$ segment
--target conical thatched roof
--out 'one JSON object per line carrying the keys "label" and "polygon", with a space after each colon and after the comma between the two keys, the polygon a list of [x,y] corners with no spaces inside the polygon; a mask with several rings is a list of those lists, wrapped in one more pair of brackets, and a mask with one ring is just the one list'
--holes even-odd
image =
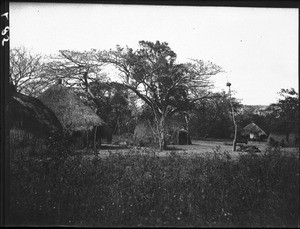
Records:
{"label": "conical thatched roof", "polygon": [[54,131],[62,131],[62,126],[57,118],[53,112],[40,101],[38,99],[15,92],[11,92],[11,95],[9,99],[9,104],[7,116],[8,121],[9,120],[11,128],[17,128],[25,130],[40,135],[44,135],[50,133]]}
{"label": "conical thatched roof", "polygon": [[261,128],[254,123],[253,122],[249,124],[243,128],[243,133],[246,134],[256,134],[260,136],[263,135],[267,135]]}
{"label": "conical thatched roof", "polygon": [[54,112],[61,123],[64,129],[71,131],[80,131],[85,130],[94,126],[100,126],[105,125],[105,122],[89,107],[85,105],[75,93],[72,89],[65,87],[60,84],[55,84],[48,89],[37,98],[40,100]]}

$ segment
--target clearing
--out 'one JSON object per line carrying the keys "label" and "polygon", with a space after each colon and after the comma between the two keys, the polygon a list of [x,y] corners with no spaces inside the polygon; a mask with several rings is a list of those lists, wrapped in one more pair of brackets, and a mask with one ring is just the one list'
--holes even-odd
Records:
{"label": "clearing", "polygon": [[[155,151],[157,156],[166,156],[172,153],[176,152],[176,154],[185,155],[199,155],[207,153],[212,152],[217,148],[220,147],[220,153],[225,151],[230,152],[231,156],[235,157],[241,154],[246,153],[244,152],[236,151],[232,152],[232,143],[230,140],[226,141],[218,140],[192,140],[192,145],[169,145],[167,150],[160,152],[156,149],[156,150],[150,148],[144,147],[136,147],[121,145],[119,146],[107,144],[103,144],[99,151],[99,155],[104,157],[112,153],[117,153],[115,152],[124,153],[131,151],[138,152],[144,152],[149,149]],[[237,144],[237,148],[238,150],[240,145],[249,146],[256,146],[262,153],[268,147],[267,142],[261,142],[249,141],[247,145],[245,144]],[[299,148],[293,147],[286,147],[281,149],[282,151],[299,155]]]}

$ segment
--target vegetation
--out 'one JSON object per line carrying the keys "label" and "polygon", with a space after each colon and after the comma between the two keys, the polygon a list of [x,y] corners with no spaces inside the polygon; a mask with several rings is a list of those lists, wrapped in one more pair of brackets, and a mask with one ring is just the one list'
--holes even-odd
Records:
{"label": "vegetation", "polygon": [[[193,109],[190,113],[190,119],[189,126],[190,134],[196,139],[200,139],[204,137],[221,139],[228,138],[233,131],[232,127],[233,125],[230,106],[230,99],[228,93],[227,95],[224,91],[219,93],[213,93],[211,97],[204,100],[198,101],[195,105]],[[238,100],[234,98],[231,98],[235,113],[239,113],[242,106]]]}
{"label": "vegetation", "polygon": [[[72,87],[79,96],[81,101],[105,120],[119,135],[115,142],[128,148],[127,153],[122,153],[115,150],[104,157],[89,149],[85,152],[78,151],[76,135],[72,137],[62,132],[37,138],[32,128],[22,125],[10,130],[10,167],[9,186],[10,202],[8,224],[13,225],[42,225],[93,226],[193,226],[294,227],[299,226],[299,155],[291,155],[281,151],[280,147],[270,148],[258,155],[254,152],[241,155],[237,158],[231,158],[230,152],[222,152],[217,146],[213,153],[197,156],[190,155],[186,152],[180,156],[173,151],[169,156],[158,157],[155,149],[132,147],[132,132],[138,120],[149,120],[155,123],[160,150],[165,149],[165,126],[169,118],[184,124],[192,137],[198,139],[203,137],[216,138],[228,138],[233,131],[230,110],[232,105],[239,130],[253,120],[267,132],[274,131],[287,133],[298,132],[299,118],[299,98],[294,89],[282,89],[280,93],[282,99],[268,107],[263,114],[256,114],[252,111],[243,111],[243,105],[236,99],[223,92],[212,93],[210,77],[222,71],[220,67],[212,63],[199,60],[192,60],[187,63],[176,63],[176,53],[164,42],[156,42],[140,41],[138,50],[116,46],[116,50],[101,51],[93,49],[89,51],[81,52],[61,50],[58,56],[43,58],[39,55],[33,55],[25,49],[13,49],[10,54],[11,68],[10,79],[12,90],[36,97],[60,78],[65,86]],[[114,66],[123,82],[110,82],[102,71],[107,65]],[[29,121],[33,118],[29,107],[18,106],[20,119],[26,114]],[[74,118],[67,121],[76,122],[81,118]],[[124,132],[126,137],[125,144],[121,136]],[[43,114],[37,114],[37,118],[43,118]]]}
{"label": "vegetation", "polygon": [[[64,79],[64,84],[74,88],[80,93],[83,99],[99,113],[104,111],[100,109],[106,106],[106,100],[107,96],[103,96],[106,88],[102,85],[119,87],[123,85],[123,98],[129,99],[130,91],[136,95],[141,101],[150,107],[154,115],[155,131],[159,144],[161,150],[166,147],[164,131],[166,120],[180,111],[185,111],[190,110],[196,101],[207,98],[210,93],[208,90],[212,87],[209,77],[222,72],[222,68],[213,63],[200,60],[192,60],[188,63],[176,63],[177,54],[170,48],[166,42],[160,42],[140,41],[138,50],[134,50],[130,48],[122,48],[118,45],[116,50],[100,51],[93,49],[89,51],[81,52],[65,50],[60,50],[59,56],[50,58],[44,63],[43,71],[47,74],[46,81],[48,84],[56,79]],[[117,74],[123,78],[123,82],[111,84],[101,69],[106,65],[112,65],[117,70]],[[113,124],[121,121],[120,115],[116,115],[115,120],[110,120]],[[15,66],[23,65],[18,62],[12,62],[13,70]],[[92,90],[92,87],[100,88],[103,90]],[[127,122],[131,119],[130,115],[127,115]],[[26,67],[33,66],[26,62]],[[20,87],[12,81],[15,87]],[[119,123],[114,126],[122,126]]]}
{"label": "vegetation", "polygon": [[139,41],[139,49],[135,50],[128,48],[122,48],[118,46],[116,50],[111,50],[107,52],[100,52],[97,59],[102,62],[113,64],[119,71],[124,80],[123,83],[124,87],[133,92],[147,105],[151,108],[151,110],[154,115],[155,131],[159,144],[161,150],[165,149],[166,145],[165,139],[166,135],[165,130],[166,120],[180,111],[190,110],[194,102],[207,96],[208,90],[211,85],[209,81],[209,76],[215,75],[222,71],[220,67],[210,62],[207,63],[201,60],[193,60],[192,62],[184,64],[176,62],[177,55],[168,45],[166,42],[159,42]]}
{"label": "vegetation", "polygon": [[45,65],[44,65],[42,56],[33,54],[29,51],[23,47],[18,48],[14,48],[10,50],[10,82],[13,86],[15,91],[20,92],[27,95],[36,96],[46,87],[53,82],[46,77],[44,69]]}
{"label": "vegetation", "polygon": [[[58,55],[49,57],[34,54],[22,47],[12,49],[10,53],[10,81],[15,90],[24,94],[36,97],[60,78],[65,86],[74,88],[85,104],[90,106],[119,134],[133,132],[139,108],[137,107],[138,97],[151,111],[151,118],[156,119],[158,124],[164,124],[163,117],[178,115],[183,112],[188,111],[189,121],[188,129],[194,138],[208,137],[213,138],[230,138],[232,122],[230,116],[230,107],[228,95],[224,92],[211,93],[209,89],[214,86],[210,81],[209,76],[217,74],[222,71],[220,67],[212,63],[199,60],[192,60],[187,63],[176,63],[177,54],[164,42],[139,41],[140,47],[136,50],[127,47],[123,48],[119,46],[114,50],[91,50],[82,52],[66,50],[60,50]],[[299,120],[299,95],[292,87],[291,89],[283,89],[279,92],[280,98],[276,103],[272,104],[260,114],[255,113],[253,109],[247,109],[237,99],[232,98],[237,120],[238,131],[253,121],[269,134],[273,131],[288,134],[292,132],[298,132]],[[108,76],[103,70],[108,65],[118,70],[113,72],[116,78],[123,79],[123,83],[110,82]],[[164,139],[160,138],[162,144]]]}
{"label": "vegetation", "polygon": [[97,155],[89,158],[79,154],[74,155],[69,148],[69,142],[58,135],[47,139],[47,146],[43,152],[33,157],[28,157],[12,148],[11,171],[11,196],[10,217],[9,224],[14,225],[65,225],[88,226],[237,226],[252,227],[259,226],[296,227],[298,223],[299,199],[299,159],[294,156],[287,157],[278,149],[268,149],[262,156],[244,155],[233,161],[228,152],[221,152],[217,147],[213,154],[199,157],[190,157],[180,156],[175,153],[165,157],[156,157],[153,150],[133,149],[127,154],[113,153],[103,159]]}
{"label": "vegetation", "polygon": [[299,96],[297,92],[292,88],[290,89],[281,89],[281,90],[278,94],[280,95],[280,99],[275,103],[271,104],[268,108],[269,114],[266,118],[270,127],[271,127],[271,131],[279,132],[283,133],[288,134],[292,132],[299,132]]}

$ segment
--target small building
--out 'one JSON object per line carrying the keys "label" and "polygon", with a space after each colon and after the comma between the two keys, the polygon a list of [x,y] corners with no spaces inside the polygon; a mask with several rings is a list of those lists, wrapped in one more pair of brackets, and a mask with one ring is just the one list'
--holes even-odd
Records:
{"label": "small building", "polygon": [[60,122],[52,110],[50,109],[37,99],[33,97],[29,96],[16,92],[11,92],[9,99],[8,108],[7,119],[9,123],[9,129],[18,129],[26,131],[41,137],[46,136],[54,132],[58,131],[62,131],[62,126]]}
{"label": "small building", "polygon": [[267,138],[267,135],[265,131],[263,130],[257,125],[253,122],[243,128],[241,134],[244,136],[248,136],[246,137],[250,140],[262,140]]}
{"label": "small building", "polygon": [[[166,135],[165,140],[167,145],[188,145],[192,144],[190,136],[188,132],[183,126],[176,122],[168,121],[167,123],[166,121],[165,131]],[[142,144],[153,144],[157,143],[156,130],[154,125],[148,121],[140,121],[135,128],[134,133],[134,140]]]}
{"label": "small building", "polygon": [[58,134],[62,133],[63,127],[54,113],[54,112],[37,99],[33,97],[22,94],[15,91],[11,91],[9,95],[7,111],[5,115],[7,127],[9,131],[9,136],[10,156],[12,160],[16,156],[20,155],[27,156],[31,156],[43,153],[45,149],[45,140],[54,133]]}
{"label": "small building", "polygon": [[63,129],[67,131],[75,136],[79,137],[83,140],[82,144],[86,146],[92,142],[94,146],[94,148],[96,144],[101,144],[101,138],[107,137],[111,142],[112,131],[108,131],[109,129],[107,125],[92,109],[92,108],[84,104],[77,95],[71,88],[66,87],[59,83],[57,83],[49,88],[38,97],[43,103],[53,111],[59,120],[63,127]]}

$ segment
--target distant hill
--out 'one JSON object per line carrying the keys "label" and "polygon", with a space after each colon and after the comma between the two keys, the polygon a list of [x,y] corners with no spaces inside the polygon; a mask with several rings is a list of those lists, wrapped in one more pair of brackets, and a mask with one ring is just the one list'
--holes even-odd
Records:
{"label": "distant hill", "polygon": [[253,114],[262,115],[266,115],[267,113],[266,108],[269,106],[267,105],[243,105],[243,111],[245,112],[249,112]]}

